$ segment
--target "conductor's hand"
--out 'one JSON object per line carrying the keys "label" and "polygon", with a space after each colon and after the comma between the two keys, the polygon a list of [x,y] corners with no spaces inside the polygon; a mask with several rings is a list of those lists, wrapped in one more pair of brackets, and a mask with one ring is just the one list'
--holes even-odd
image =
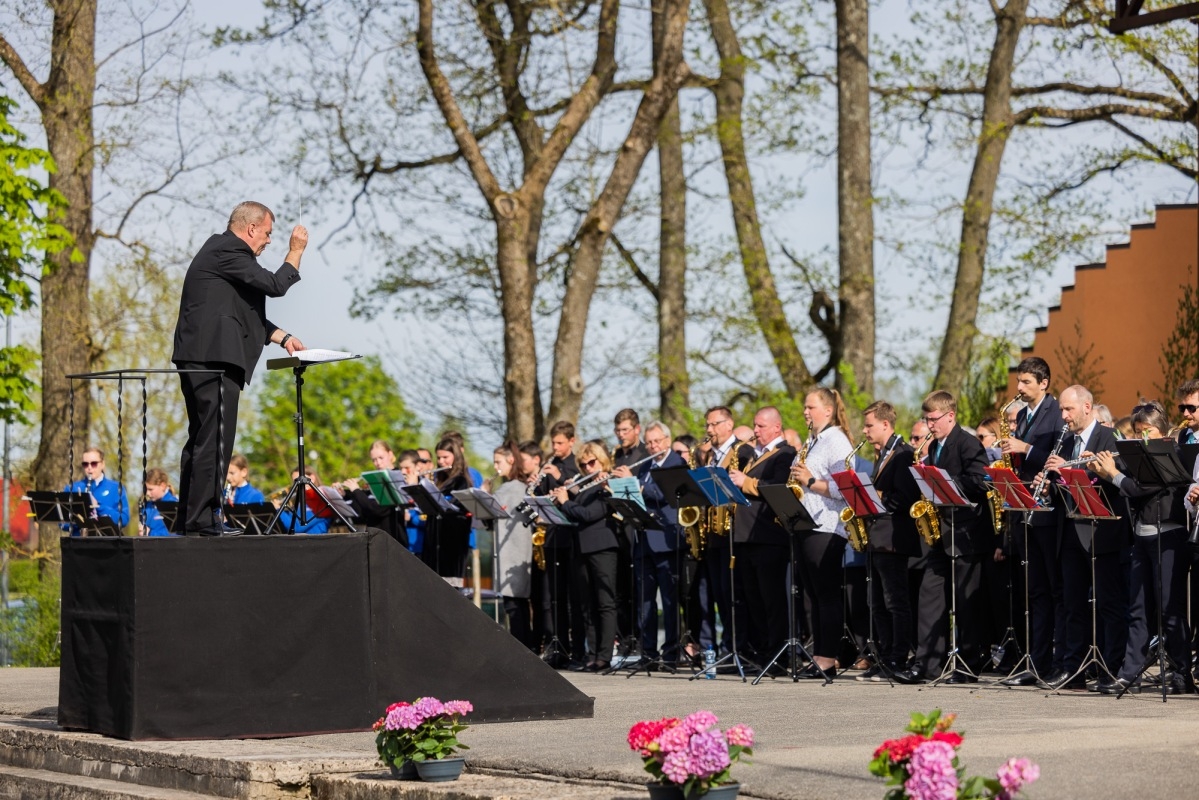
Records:
{"label": "conductor's hand", "polygon": [[308,243],[308,231],[303,225],[297,225],[293,229],[290,237],[289,250],[286,262],[291,264],[295,269],[299,270],[301,257]]}
{"label": "conductor's hand", "polygon": [[295,354],[295,353],[306,349],[302,342],[298,338],[293,335],[284,346],[290,356]]}

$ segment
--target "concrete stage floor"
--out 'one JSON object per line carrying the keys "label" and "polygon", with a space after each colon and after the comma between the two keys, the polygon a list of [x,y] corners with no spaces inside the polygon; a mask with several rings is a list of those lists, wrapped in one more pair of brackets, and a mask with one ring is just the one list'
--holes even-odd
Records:
{"label": "concrete stage floor", "polygon": [[[596,698],[594,719],[478,725],[466,731],[468,770],[484,770],[458,786],[472,797],[645,797],[640,762],[624,741],[633,721],[706,709],[720,716],[722,726],[742,721],[754,727],[759,741],[752,765],[740,765],[733,773],[743,784],[742,796],[802,800],[882,798],[884,786],[865,769],[873,750],[883,739],[900,735],[911,711],[938,708],[959,714],[955,729],[967,734],[961,754],[969,774],[989,774],[1009,756],[1029,756],[1041,766],[1041,779],[1025,795],[1030,798],[1124,798],[1132,796],[1193,797],[1199,741],[1199,696],[1128,695],[1120,699],[1085,693],[1053,694],[1037,689],[1005,689],[993,685],[928,687],[889,686],[842,679],[827,687],[811,681],[767,680],[755,687],[729,676],[691,682],[681,676],[565,675],[583,691]],[[0,671],[0,711],[7,765],[14,765],[13,742],[26,730],[52,737],[77,747],[93,747],[93,759],[122,761],[182,759],[270,768],[270,774],[292,776],[279,785],[317,786],[303,776],[337,772],[358,784],[331,791],[308,790],[276,796],[402,797],[373,779],[374,734],[362,733],[270,740],[127,743],[87,734],[54,734],[58,672],[52,669],[9,669]],[[504,781],[536,775],[601,782],[582,785],[521,783],[522,789]],[[205,786],[177,787],[204,794]],[[271,792],[260,790],[241,795],[268,796]]]}

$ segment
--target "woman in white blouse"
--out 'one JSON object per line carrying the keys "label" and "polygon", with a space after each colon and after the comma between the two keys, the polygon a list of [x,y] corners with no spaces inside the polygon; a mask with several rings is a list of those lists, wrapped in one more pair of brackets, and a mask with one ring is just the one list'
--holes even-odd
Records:
{"label": "woman in white blouse", "polygon": [[804,414],[809,430],[807,444],[792,467],[791,476],[804,487],[803,505],[817,524],[817,529],[799,535],[798,571],[810,606],[814,640],[813,655],[816,669],[809,669],[806,677],[832,679],[835,673],[835,660],[843,628],[842,567],[847,534],[839,516],[845,504],[831,479],[833,473],[843,471],[845,460],[853,450],[847,411],[840,395],[835,389],[818,387],[805,397]]}

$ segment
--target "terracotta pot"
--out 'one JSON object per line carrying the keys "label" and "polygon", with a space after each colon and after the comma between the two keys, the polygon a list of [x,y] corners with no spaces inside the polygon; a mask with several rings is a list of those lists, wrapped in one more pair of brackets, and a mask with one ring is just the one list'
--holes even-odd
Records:
{"label": "terracotta pot", "polygon": [[465,759],[460,757],[443,759],[419,761],[415,763],[416,769],[422,781],[429,782],[444,782],[457,780],[464,769]]}

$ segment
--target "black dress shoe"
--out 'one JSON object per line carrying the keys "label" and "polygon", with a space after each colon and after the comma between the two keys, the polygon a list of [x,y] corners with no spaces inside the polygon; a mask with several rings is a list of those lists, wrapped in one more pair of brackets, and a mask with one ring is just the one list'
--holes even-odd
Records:
{"label": "black dress shoe", "polygon": [[241,529],[223,524],[216,526],[185,531],[185,535],[190,536],[217,537],[218,536],[240,536],[245,532]]}
{"label": "black dress shoe", "polygon": [[949,685],[955,685],[974,684],[978,682],[978,677],[962,671],[956,671],[944,682]]}
{"label": "black dress shoe", "polygon": [[1133,681],[1121,678],[1118,678],[1110,682],[1100,682],[1096,687],[1097,692],[1108,695],[1119,694],[1126,692],[1138,692],[1140,684],[1139,680]]}
{"label": "black dress shoe", "polygon": [[1061,688],[1072,675],[1072,672],[1064,670],[1053,671],[1048,677],[1043,679],[1045,684],[1056,689]]}
{"label": "black dress shoe", "polygon": [[1025,670],[1021,672],[1000,681],[1001,685],[1010,687],[1033,686],[1039,682],[1037,678],[1030,670]]}
{"label": "black dress shoe", "polygon": [[568,671],[579,672],[588,671],[594,662],[590,663],[585,663],[580,660],[570,660],[565,667]]}
{"label": "black dress shoe", "polygon": [[922,667],[918,665],[914,665],[906,669],[895,672],[892,677],[896,682],[907,685],[915,685],[924,684],[928,682]]}
{"label": "black dress shoe", "polygon": [[855,677],[855,681],[868,682],[875,680],[882,680],[883,668],[879,665],[873,664],[861,674]]}
{"label": "black dress shoe", "polygon": [[797,678],[802,679],[832,681],[835,677],[835,669],[831,667],[827,669],[820,668],[814,661],[798,673]]}
{"label": "black dress shoe", "polygon": [[610,662],[604,661],[595,661],[585,667],[585,671],[599,673],[609,670]]}

